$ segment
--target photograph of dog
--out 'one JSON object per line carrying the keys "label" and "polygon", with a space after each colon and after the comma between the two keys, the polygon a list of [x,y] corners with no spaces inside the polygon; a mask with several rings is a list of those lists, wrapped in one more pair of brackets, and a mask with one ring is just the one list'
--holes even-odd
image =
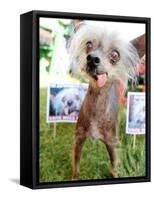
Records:
{"label": "photograph of dog", "polygon": [[[127,119],[126,130],[128,134],[135,132],[139,134],[144,134],[145,132],[145,113],[145,94],[144,92],[140,93],[136,93],[130,92],[128,94],[128,104],[127,111],[128,109],[127,115]],[[128,117],[129,115],[129,119]]]}
{"label": "photograph of dog", "polygon": [[80,109],[82,103],[84,98],[85,94],[84,90],[79,88],[61,88],[60,91],[57,91],[56,94],[54,94],[52,93],[52,89],[51,87],[50,98],[50,103],[49,116],[78,116]]}
{"label": "photograph of dog", "polygon": [[70,71],[73,75],[79,73],[78,76],[84,76],[89,79],[89,88],[81,108],[76,126],[75,135],[75,140],[73,160],[73,172],[72,179],[77,179],[80,174],[80,163],[82,148],[87,137],[91,137],[99,139],[104,142],[109,153],[111,164],[111,173],[114,178],[118,177],[117,169],[118,159],[117,149],[118,141],[118,129],[119,107],[119,96],[118,89],[121,85],[125,91],[129,79],[135,82],[137,73],[136,68],[139,61],[139,57],[136,49],[131,43],[123,41],[118,35],[117,33],[111,32],[111,33],[99,27],[83,24],[81,25],[73,36],[70,47],[70,67],[71,65]]}

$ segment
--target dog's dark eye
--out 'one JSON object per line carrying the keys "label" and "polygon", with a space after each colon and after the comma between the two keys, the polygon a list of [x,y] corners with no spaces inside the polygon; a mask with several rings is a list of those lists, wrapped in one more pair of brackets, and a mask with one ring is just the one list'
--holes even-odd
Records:
{"label": "dog's dark eye", "polygon": [[112,49],[110,55],[109,54],[110,63],[114,65],[120,60],[120,54],[118,50],[114,49]]}
{"label": "dog's dark eye", "polygon": [[93,45],[91,41],[88,41],[86,44],[87,52],[89,52],[93,49]]}

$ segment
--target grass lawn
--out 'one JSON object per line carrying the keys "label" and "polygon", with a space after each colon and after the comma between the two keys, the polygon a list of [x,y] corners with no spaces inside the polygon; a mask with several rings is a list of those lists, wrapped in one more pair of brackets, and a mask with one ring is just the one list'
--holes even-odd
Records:
{"label": "grass lawn", "polygon": [[[47,89],[41,89],[40,92],[40,138],[39,161],[39,165],[40,182],[68,181],[71,177],[72,169],[72,148],[74,140],[74,132],[75,124],[67,123],[57,123],[56,137],[54,137],[53,132],[54,124],[50,124],[46,123],[46,101]],[[126,107],[121,105],[120,111],[120,115],[119,136],[121,144],[119,148],[120,161],[118,171],[119,177],[128,177],[145,176],[145,135],[140,135],[136,136],[136,145],[133,149],[133,136],[125,134]],[[97,179],[105,179],[110,177],[110,162],[108,154],[104,144],[98,140],[93,140],[89,138],[86,142],[83,148],[82,156],[81,161],[81,169],[80,180]]]}

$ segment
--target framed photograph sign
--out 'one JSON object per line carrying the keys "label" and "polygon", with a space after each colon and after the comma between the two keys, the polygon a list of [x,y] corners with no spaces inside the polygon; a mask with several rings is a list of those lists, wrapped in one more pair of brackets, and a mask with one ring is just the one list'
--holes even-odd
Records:
{"label": "framed photograph sign", "polygon": [[150,181],[150,18],[86,14],[82,13],[68,13],[44,11],[32,11],[20,15],[20,92],[21,96],[20,103],[21,116],[20,145],[20,184],[34,189],[41,188],[45,188],[77,186],[124,183],[143,182]]}
{"label": "framed photograph sign", "polygon": [[128,95],[128,102],[127,107],[128,105],[127,114],[127,119],[126,132],[129,134],[145,134],[145,92],[129,92]]}
{"label": "framed photograph sign", "polygon": [[77,121],[80,109],[84,99],[85,95],[87,91],[88,85],[86,84],[52,84],[48,87],[47,106],[47,121],[48,123],[53,122],[53,123],[58,122],[70,122],[74,123]]}

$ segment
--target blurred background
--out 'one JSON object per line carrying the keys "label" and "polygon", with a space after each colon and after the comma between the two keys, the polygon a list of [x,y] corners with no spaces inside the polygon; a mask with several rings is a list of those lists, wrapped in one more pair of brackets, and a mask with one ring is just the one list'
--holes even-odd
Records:
{"label": "blurred background", "polygon": [[49,83],[63,83],[74,82],[72,78],[68,75],[69,59],[68,50],[70,38],[76,25],[80,20],[57,19],[44,18],[40,18],[40,87],[47,87]]}

